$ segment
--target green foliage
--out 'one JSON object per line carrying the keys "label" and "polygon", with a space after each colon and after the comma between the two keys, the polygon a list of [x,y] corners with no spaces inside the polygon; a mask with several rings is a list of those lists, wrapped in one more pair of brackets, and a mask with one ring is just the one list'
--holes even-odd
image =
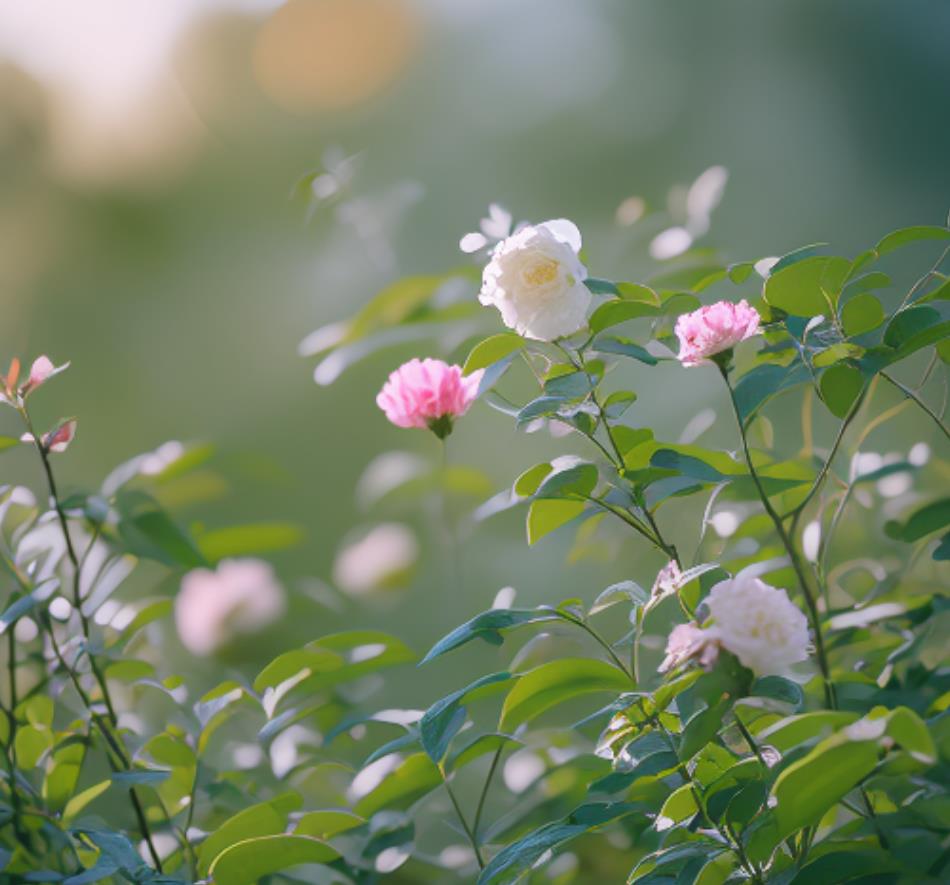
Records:
{"label": "green foliage", "polygon": [[[446,682],[447,695],[402,709],[387,681],[393,667],[410,674],[418,656],[401,639],[381,630],[314,631],[292,644],[278,635],[258,673],[192,667],[172,634],[179,581],[192,569],[208,580],[219,561],[275,553],[301,544],[302,529],[281,521],[207,527],[174,505],[170,489],[212,469],[213,449],[203,446],[126,462],[99,488],[59,496],[44,434],[28,437],[48,485],[38,498],[0,487],[0,546],[9,590],[0,610],[5,677],[0,732],[6,772],[0,791],[0,864],[11,881],[166,883],[288,881],[371,883],[397,871],[398,881],[532,881],[727,882],[945,881],[950,763],[950,685],[944,641],[950,528],[943,394],[935,380],[949,359],[950,312],[943,256],[904,284],[899,259],[950,241],[948,228],[924,226],[896,231],[851,260],[809,245],[770,264],[722,262],[711,250],[695,250],[649,277],[649,285],[587,277],[594,300],[586,330],[548,342],[480,328],[471,269],[397,280],[349,320],[304,342],[323,383],[384,346],[440,335],[443,351],[469,345],[465,371],[486,370],[479,394],[523,430],[558,429],[566,452],[525,468],[478,516],[524,505],[528,541],[541,557],[567,555],[570,589],[548,588],[549,605],[484,610],[436,642],[422,660],[437,679],[450,673],[448,653],[485,668]],[[710,356],[711,364],[684,369],[672,360],[677,317],[733,286],[761,310],[762,335]],[[721,386],[714,405],[730,416],[705,438],[706,419],[659,439],[642,407],[679,370]],[[436,494],[471,502],[490,482],[481,471],[456,465],[411,470],[373,498],[372,506],[428,511]],[[581,567],[587,556],[611,560],[620,550],[632,572],[604,590],[590,586]],[[770,611],[745,601],[734,623],[720,606],[727,589],[768,583]],[[897,454],[876,455],[881,425],[903,430],[913,409],[930,435],[904,439]],[[22,387],[3,377],[3,401],[30,427]],[[217,625],[234,642],[243,642],[240,605]],[[793,631],[805,650],[792,661],[778,659]]]}

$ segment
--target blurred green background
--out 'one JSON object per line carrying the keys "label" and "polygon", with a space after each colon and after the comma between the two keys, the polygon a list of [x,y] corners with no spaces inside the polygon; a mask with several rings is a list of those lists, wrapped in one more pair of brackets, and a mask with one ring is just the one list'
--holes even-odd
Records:
{"label": "blurred green background", "polygon": [[[180,518],[209,525],[288,519],[305,528],[304,544],[272,557],[295,596],[294,616],[231,658],[236,663],[347,625],[385,625],[421,651],[454,624],[490,605],[500,587],[513,585],[522,604],[593,595],[612,581],[630,576],[648,585],[661,562],[619,535],[606,538],[610,557],[565,566],[566,534],[527,548],[518,511],[467,529],[461,586],[451,579],[432,521],[419,505],[361,510],[353,489],[370,459],[396,448],[438,459],[434,438],[389,427],[372,400],[390,370],[409,355],[436,355],[435,344],[407,345],[381,352],[320,387],[296,347],[310,330],[350,315],[384,285],[406,274],[440,272],[465,262],[456,245],[494,199],[522,219],[571,218],[581,226],[593,275],[633,280],[648,267],[648,243],[676,217],[684,186],[713,164],[729,170],[729,186],[701,245],[718,248],[730,261],[776,255],[819,239],[850,255],[904,224],[942,224],[950,201],[950,5],[940,0],[784,0],[780,2],[599,2],[480,0],[162,0],[34,0],[0,10],[0,354],[28,359],[43,351],[74,366],[35,402],[41,421],[77,414],[78,440],[59,463],[65,487],[97,485],[116,463],[170,439],[213,442],[226,495],[196,484]],[[311,578],[332,584],[333,559],[350,533],[391,517],[413,526],[425,552],[409,587],[378,600],[351,601],[331,589],[329,607],[302,593]],[[450,439],[450,462],[476,464],[489,478],[456,508],[470,509],[529,465],[566,447],[546,434],[517,434],[510,420],[480,405]],[[641,398],[630,419],[674,440],[700,411],[724,405],[714,375],[666,366],[631,382]],[[322,178],[324,201],[292,199],[296,182],[328,163],[338,175]],[[6,454],[4,481],[37,481],[28,453]],[[633,226],[619,223],[615,210],[631,196],[653,210]],[[731,424],[722,412],[704,440],[734,447]],[[466,659],[479,651],[428,679],[458,683]],[[415,683],[404,697],[415,707],[435,698]],[[933,433],[921,420],[918,439]]]}

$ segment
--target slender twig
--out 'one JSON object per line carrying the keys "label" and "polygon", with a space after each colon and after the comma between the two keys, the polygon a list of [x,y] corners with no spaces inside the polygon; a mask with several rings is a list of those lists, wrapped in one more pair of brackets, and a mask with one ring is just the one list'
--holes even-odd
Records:
{"label": "slender twig", "polygon": [[827,658],[821,626],[821,621],[816,599],[805,573],[801,560],[791,538],[786,530],[782,519],[773,506],[764,488],[751,456],[746,431],[732,385],[726,367],[718,365],[727,388],[736,418],[745,459],[752,479],[763,505],[788,556],[804,596],[814,634],[817,658],[823,680],[826,705],[833,710],[837,707],[834,687]]}
{"label": "slender twig", "polygon": [[831,449],[820,470],[805,496],[794,508],[781,516],[783,521],[791,517],[797,517],[805,508],[820,488],[830,469],[851,423],[858,413],[866,392],[866,388],[855,400],[839,426],[836,436]]}
{"label": "slender twig", "polygon": [[931,409],[917,393],[897,380],[886,372],[881,370],[880,374],[883,378],[896,388],[908,399],[912,401],[925,413],[929,416],[947,439],[950,440],[950,430],[942,421],[939,415]]}

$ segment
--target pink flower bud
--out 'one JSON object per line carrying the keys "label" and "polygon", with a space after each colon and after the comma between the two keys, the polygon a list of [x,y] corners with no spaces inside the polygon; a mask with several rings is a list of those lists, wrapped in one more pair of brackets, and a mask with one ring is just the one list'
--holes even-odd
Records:
{"label": "pink flower bud", "polygon": [[738,304],[722,301],[681,316],[677,320],[675,332],[680,342],[680,351],[678,357],[683,366],[689,367],[702,364],[715,355],[731,349],[740,342],[758,333],[760,318],[758,312],[743,299]]}
{"label": "pink flower bud", "polygon": [[54,365],[50,359],[44,355],[40,355],[33,363],[30,370],[29,379],[29,383],[31,387],[36,387],[43,383],[54,373],[55,369]]}
{"label": "pink flower bud", "polygon": [[451,431],[452,420],[466,413],[477,394],[483,371],[479,370],[464,377],[459,366],[428,358],[411,360],[392,372],[375,401],[394,425],[405,428],[429,428],[442,438]]}

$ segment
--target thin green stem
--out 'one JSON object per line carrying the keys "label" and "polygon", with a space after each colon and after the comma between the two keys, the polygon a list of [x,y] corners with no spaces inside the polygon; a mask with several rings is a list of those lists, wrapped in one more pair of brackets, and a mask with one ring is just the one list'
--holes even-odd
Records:
{"label": "thin green stem", "polygon": [[606,652],[615,666],[629,679],[636,684],[635,677],[626,667],[615,652],[609,643],[601,636],[599,632],[582,619],[561,611],[561,615],[569,622],[579,627],[590,635]]}
{"label": "thin green stem", "polygon": [[477,839],[478,836],[480,824],[487,796],[496,770],[504,751],[504,742],[497,749],[494,754],[484,783],[478,801],[472,827],[473,833]]}
{"label": "thin green stem", "polygon": [[893,386],[899,390],[906,398],[912,401],[926,414],[930,417],[944,436],[950,441],[950,430],[942,421],[939,415],[931,409],[915,391],[898,381],[886,372],[881,370],[880,375]]}
{"label": "thin green stem", "polygon": [[803,565],[791,538],[785,528],[782,518],[775,509],[766,493],[753,461],[744,424],[736,397],[726,368],[720,365],[720,371],[728,391],[739,430],[745,460],[761,501],[789,558],[805,600],[814,634],[817,658],[823,681],[826,706],[836,710],[837,705],[834,687],[831,677],[821,626],[821,621],[816,598],[807,579]]}
{"label": "thin green stem", "polygon": [[485,865],[475,833],[469,826],[455,795],[446,776],[444,771],[440,768],[444,786],[453,806],[459,821],[473,849],[479,868],[484,869]]}
{"label": "thin green stem", "polygon": [[[857,414],[864,400],[867,391],[866,387],[854,402],[840,425],[831,449],[820,470],[805,496],[799,504],[780,518],[784,521],[790,517],[797,518],[819,490],[826,477],[837,455],[839,449],[843,442],[848,428]],[[725,383],[729,384],[728,378]]]}

